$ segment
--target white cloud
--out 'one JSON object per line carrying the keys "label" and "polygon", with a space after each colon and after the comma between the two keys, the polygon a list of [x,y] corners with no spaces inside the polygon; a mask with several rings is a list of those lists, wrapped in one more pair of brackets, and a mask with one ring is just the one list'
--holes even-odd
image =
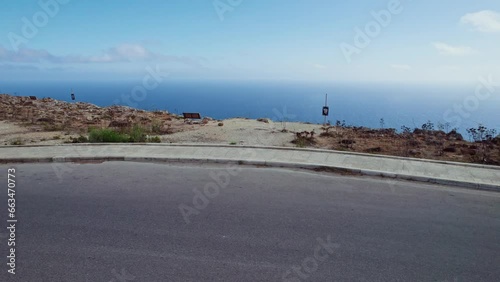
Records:
{"label": "white cloud", "polygon": [[36,63],[47,62],[55,64],[67,64],[108,63],[126,62],[139,61],[154,61],[178,63],[196,67],[201,67],[201,58],[158,54],[150,51],[141,45],[123,44],[118,46],[107,49],[101,55],[89,56],[81,56],[77,55],[63,56],[54,55],[45,50],[41,49],[20,48],[18,52],[11,51],[5,48],[0,45],[0,62],[21,63]]}
{"label": "white cloud", "polygon": [[327,67],[327,66],[320,64],[316,64],[318,63],[314,64],[313,65],[314,68],[322,69],[326,69]]}
{"label": "white cloud", "polygon": [[94,56],[87,59],[91,62],[116,62],[134,60],[147,60],[151,59],[156,56],[147,50],[147,49],[140,45],[123,44],[109,49],[101,56]]}
{"label": "white cloud", "polygon": [[441,55],[454,56],[464,56],[469,55],[474,53],[474,51],[471,47],[465,46],[454,46],[444,43],[440,42],[436,42],[432,44],[439,52]]}
{"label": "white cloud", "polygon": [[463,24],[470,24],[475,27],[475,29],[481,32],[500,32],[500,13],[494,11],[488,10],[484,10],[479,12],[467,14],[460,19]]}
{"label": "white cloud", "polygon": [[442,66],[438,66],[437,69],[444,71],[450,72],[461,71],[463,70],[463,68],[459,66],[453,65],[440,65]]}
{"label": "white cloud", "polygon": [[412,70],[412,67],[408,65],[397,64],[393,64],[392,66],[391,64],[391,68],[402,71],[408,71]]}

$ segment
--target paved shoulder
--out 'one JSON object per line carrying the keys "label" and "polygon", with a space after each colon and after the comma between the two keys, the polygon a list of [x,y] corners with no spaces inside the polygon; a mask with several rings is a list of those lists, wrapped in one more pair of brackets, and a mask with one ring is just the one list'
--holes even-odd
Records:
{"label": "paved shoulder", "polygon": [[[397,181],[391,182],[378,178],[352,177],[270,168],[252,168],[232,165],[204,166],[117,162],[107,162],[100,164],[75,164],[59,178],[54,177],[52,164],[17,164],[17,181],[18,249],[17,281],[350,281],[496,281],[499,276],[500,193]],[[0,193],[0,203],[7,203],[7,193]],[[0,248],[2,254],[8,253],[5,241]],[[3,228],[1,238],[6,241],[7,233]],[[10,166],[0,165],[3,172]],[[0,181],[5,184],[3,173]]]}

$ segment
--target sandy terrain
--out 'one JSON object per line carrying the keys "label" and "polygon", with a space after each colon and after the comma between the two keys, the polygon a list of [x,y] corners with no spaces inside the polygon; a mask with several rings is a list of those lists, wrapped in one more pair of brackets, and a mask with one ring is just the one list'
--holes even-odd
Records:
{"label": "sandy terrain", "polygon": [[[193,130],[185,131],[162,136],[162,142],[181,143],[208,143],[227,144],[250,145],[285,146],[296,146],[290,142],[294,139],[294,134],[289,132],[282,132],[283,128],[283,124],[270,121],[269,123],[248,119],[236,118],[238,119],[229,119],[223,121],[224,126],[218,126],[218,121],[212,121]],[[321,126],[317,125],[301,123],[286,123],[286,129],[293,132],[306,131],[314,131],[319,133]]]}
{"label": "sandy terrain", "polygon": [[[245,119],[229,119],[223,121],[224,126],[218,126],[219,121],[211,121],[205,125],[200,124],[186,125],[183,131],[167,135],[161,135],[162,142],[167,143],[204,143],[223,144],[256,145],[281,146],[293,147],[296,146],[290,142],[294,139],[293,133],[287,132],[282,132],[283,128],[282,123],[266,123],[255,120]],[[35,131],[19,123],[7,121],[0,121],[0,146],[9,145],[18,140],[27,145],[43,144],[48,145],[62,144],[70,141],[70,138],[76,138],[80,134],[68,134],[68,132],[58,131]],[[287,123],[285,128],[291,131],[313,131],[320,132],[321,125],[317,125],[301,123]]]}
{"label": "sandy terrain", "polygon": [[62,144],[65,140],[69,140],[71,136],[72,137],[78,137],[78,135],[72,134],[68,134],[64,132],[58,131],[47,132],[45,131],[33,131],[29,128],[18,123],[11,122],[7,121],[0,121],[0,146],[10,145],[14,145],[14,143],[19,142],[22,144],[28,145],[32,144],[33,145],[40,144],[49,145]]}

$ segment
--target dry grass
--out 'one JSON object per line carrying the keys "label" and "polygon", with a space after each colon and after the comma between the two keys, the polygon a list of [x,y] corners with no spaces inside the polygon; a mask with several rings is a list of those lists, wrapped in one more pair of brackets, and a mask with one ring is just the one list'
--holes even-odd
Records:
{"label": "dry grass", "polygon": [[315,143],[313,147],[318,148],[388,155],[450,161],[473,163],[482,163],[494,165],[500,165],[500,145],[499,138],[492,142],[479,143],[456,139],[454,135],[448,135],[440,131],[430,131],[418,134],[413,132],[407,135],[397,133],[387,129],[381,130],[377,130],[365,128],[349,128],[337,127],[332,130],[315,138]]}

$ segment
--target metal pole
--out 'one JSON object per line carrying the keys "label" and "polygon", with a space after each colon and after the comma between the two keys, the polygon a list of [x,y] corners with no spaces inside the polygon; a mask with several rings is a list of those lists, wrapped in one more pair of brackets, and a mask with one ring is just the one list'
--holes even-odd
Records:
{"label": "metal pole", "polygon": [[[327,107],[327,95],[329,94],[326,94],[325,97],[325,107]],[[324,119],[324,124],[322,125],[326,126],[326,123],[327,117],[325,114]]]}

